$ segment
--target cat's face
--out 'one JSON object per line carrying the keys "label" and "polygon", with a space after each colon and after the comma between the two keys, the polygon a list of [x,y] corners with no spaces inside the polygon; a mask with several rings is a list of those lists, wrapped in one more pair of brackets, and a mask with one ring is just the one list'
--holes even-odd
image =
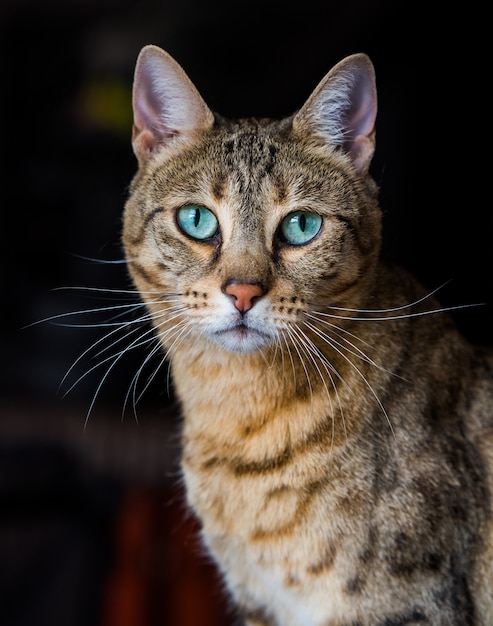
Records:
{"label": "cat's face", "polygon": [[230,352],[243,353],[300,341],[306,332],[318,343],[312,315],[332,307],[358,308],[374,269],[380,246],[380,216],[375,185],[367,174],[373,152],[376,100],[373,67],[365,55],[350,56],[330,71],[297,114],[282,121],[224,120],[211,112],[179,65],[161,49],[149,45],[140,53],[134,83],[134,124],[133,147],[140,164],[125,211],[123,239],[130,272],[149,308],[161,341],[170,350],[184,342],[215,344]]}
{"label": "cat's face", "polygon": [[295,132],[275,123],[263,125],[244,122],[237,126],[217,127],[205,133],[191,146],[182,147],[156,160],[143,177],[138,178],[127,206],[124,238],[130,270],[143,296],[151,305],[155,322],[164,344],[169,346],[181,334],[196,341],[212,341],[232,352],[247,352],[278,343],[283,336],[298,332],[296,328],[306,315],[333,306],[356,308],[363,278],[372,271],[380,240],[378,211],[369,207],[369,195],[357,174],[342,155],[327,153],[295,137]]}

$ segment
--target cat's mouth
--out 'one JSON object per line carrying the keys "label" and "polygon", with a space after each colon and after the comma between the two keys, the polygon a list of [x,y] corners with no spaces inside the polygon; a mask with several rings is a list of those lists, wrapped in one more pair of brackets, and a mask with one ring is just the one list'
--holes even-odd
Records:
{"label": "cat's mouth", "polygon": [[240,322],[240,323],[224,332],[232,332],[237,334],[242,337],[246,337],[249,333],[254,332],[258,332],[253,330],[248,326],[248,325],[243,322]]}
{"label": "cat's mouth", "polygon": [[272,338],[268,334],[250,326],[242,320],[241,322],[222,330],[216,331],[213,336],[214,340],[220,345],[229,351],[234,352],[252,352],[264,348],[272,342]]}

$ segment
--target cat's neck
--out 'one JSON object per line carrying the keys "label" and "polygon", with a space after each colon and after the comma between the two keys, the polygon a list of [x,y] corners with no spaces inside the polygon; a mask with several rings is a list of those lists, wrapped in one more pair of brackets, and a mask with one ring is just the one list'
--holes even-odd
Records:
{"label": "cat's neck", "polygon": [[311,433],[328,430],[325,434],[336,444],[346,442],[352,431],[361,429],[361,419],[353,408],[350,412],[347,407],[354,404],[355,394],[367,394],[374,372],[363,373],[363,365],[345,361],[332,372],[321,363],[301,363],[278,350],[242,355],[229,353],[210,343],[205,349],[184,347],[173,355],[173,377],[178,395],[181,401],[185,418],[184,429],[185,439],[193,438],[211,442],[212,448],[219,442],[227,446],[241,445],[244,453],[249,457],[247,449],[251,442],[251,459],[258,457],[262,441],[276,441],[280,451]]}

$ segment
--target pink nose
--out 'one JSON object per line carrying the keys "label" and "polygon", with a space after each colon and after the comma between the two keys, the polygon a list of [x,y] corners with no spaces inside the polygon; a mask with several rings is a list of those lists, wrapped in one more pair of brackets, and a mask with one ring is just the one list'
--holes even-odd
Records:
{"label": "pink nose", "polygon": [[262,296],[265,292],[263,288],[258,284],[242,283],[236,283],[232,282],[224,288],[224,292],[232,298],[235,306],[241,313],[245,313],[253,307],[255,299]]}

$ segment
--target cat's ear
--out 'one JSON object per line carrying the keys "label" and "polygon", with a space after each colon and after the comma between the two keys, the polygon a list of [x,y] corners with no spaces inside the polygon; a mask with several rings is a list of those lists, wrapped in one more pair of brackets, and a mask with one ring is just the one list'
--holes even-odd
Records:
{"label": "cat's ear", "polygon": [[377,98],[374,67],[367,54],[359,53],[347,57],[334,66],[318,85],[305,104],[296,115],[293,121],[294,128],[304,132],[314,133],[326,141],[329,145],[339,147],[350,156],[356,170],[367,173],[375,148],[375,122],[377,110]]}
{"label": "cat's ear", "polygon": [[134,152],[140,162],[147,162],[160,147],[177,137],[185,138],[197,130],[213,126],[214,116],[182,68],[168,53],[153,44],[143,47],[138,57],[135,70],[133,88],[133,109],[134,123],[132,141]]}

